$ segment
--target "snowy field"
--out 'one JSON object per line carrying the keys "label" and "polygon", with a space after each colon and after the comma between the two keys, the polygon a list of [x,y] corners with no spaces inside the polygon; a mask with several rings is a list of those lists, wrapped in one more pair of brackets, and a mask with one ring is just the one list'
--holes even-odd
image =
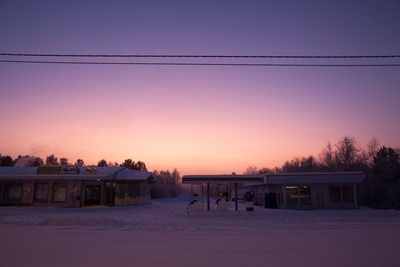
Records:
{"label": "snowy field", "polygon": [[258,208],[253,212],[246,212],[242,205],[239,211],[218,212],[214,211],[186,214],[187,199],[153,200],[153,204],[145,206],[117,207],[58,208],[54,207],[0,207],[0,266],[193,266],[399,266],[400,240],[400,212],[392,210],[376,210],[365,208],[354,210],[311,210],[307,211],[277,210]]}

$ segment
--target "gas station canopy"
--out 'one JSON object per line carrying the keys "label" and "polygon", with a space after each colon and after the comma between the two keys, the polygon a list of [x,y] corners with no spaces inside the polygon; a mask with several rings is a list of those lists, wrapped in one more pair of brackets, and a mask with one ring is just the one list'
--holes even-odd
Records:
{"label": "gas station canopy", "polygon": [[238,183],[257,183],[261,184],[265,183],[265,176],[263,175],[185,175],[182,179],[183,184],[184,183]]}

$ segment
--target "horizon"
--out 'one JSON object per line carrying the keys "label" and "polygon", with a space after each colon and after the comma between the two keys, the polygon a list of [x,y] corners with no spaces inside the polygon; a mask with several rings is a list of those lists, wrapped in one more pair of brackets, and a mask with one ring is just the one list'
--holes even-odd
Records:
{"label": "horizon", "polygon": [[[250,166],[274,168],[295,157],[317,156],[328,142],[335,143],[343,136],[354,136],[358,144],[363,147],[374,137],[381,145],[400,147],[400,126],[398,122],[400,91],[400,67],[368,68],[315,68],[191,66],[115,66],[23,64],[0,62],[0,141],[0,153],[13,156],[23,155],[67,157],[71,163],[80,157],[88,164],[95,164],[102,159],[119,163],[128,158],[145,162],[149,170],[177,169],[182,174],[242,173]],[[310,1],[307,5],[293,1],[278,3],[225,1],[203,1],[199,3],[176,1],[128,2],[109,3],[104,1],[77,3],[54,3],[50,1],[21,1],[19,6],[11,1],[2,1],[0,5],[1,53],[106,54],[303,55],[399,55],[400,33],[398,12],[400,4],[396,1],[356,3]],[[335,64],[398,63],[399,59],[267,59],[198,59],[166,60],[148,59],[148,62],[257,63],[331,63]],[[9,56],[0,59],[16,59]],[[152,3],[159,4],[155,10]]]}

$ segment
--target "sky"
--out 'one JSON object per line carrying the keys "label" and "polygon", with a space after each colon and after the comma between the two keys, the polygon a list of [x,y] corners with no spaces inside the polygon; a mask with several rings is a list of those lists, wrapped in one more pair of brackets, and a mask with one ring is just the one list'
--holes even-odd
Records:
{"label": "sky", "polygon": [[[365,68],[265,67],[168,66],[72,65],[0,63],[0,153],[14,156],[28,154],[43,157],[53,153],[72,162],[81,157],[88,164],[95,164],[102,159],[120,162],[127,158],[144,161],[149,170],[177,168],[182,174],[241,173],[250,165],[273,168],[296,156],[317,156],[328,141],[335,143],[345,135],[353,136],[364,147],[374,136],[381,144],[400,147],[400,67]],[[117,54],[185,54],[232,55],[400,55],[400,1],[117,1],[2,1],[0,3],[0,53]],[[400,59],[353,59],[349,60],[281,59],[139,59],[120,59],[124,62],[299,63],[400,63]],[[42,58],[48,60],[62,60],[59,58]],[[17,59],[11,56],[0,59]]]}

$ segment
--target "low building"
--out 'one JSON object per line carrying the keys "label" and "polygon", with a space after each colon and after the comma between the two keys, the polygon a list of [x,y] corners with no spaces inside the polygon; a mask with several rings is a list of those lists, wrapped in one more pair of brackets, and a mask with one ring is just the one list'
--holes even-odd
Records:
{"label": "low building", "polygon": [[182,178],[183,183],[194,184],[207,184],[207,199],[209,199],[209,190],[210,184],[227,184],[230,188],[234,185],[236,196],[231,196],[231,199],[238,199],[238,188],[246,188],[254,193],[256,205],[263,206],[267,208],[307,209],[342,208],[358,208],[357,193],[357,185],[361,184],[365,177],[363,173],[359,172],[307,172],[302,173],[272,173],[256,175],[189,175]]}
{"label": "low building", "polygon": [[79,207],[93,205],[101,205],[114,206],[151,204],[150,189],[150,184],[155,181],[151,172],[144,172],[128,169],[124,167],[100,167],[90,166],[86,167],[68,166],[44,166],[40,167],[0,167],[0,205],[53,205],[69,207]]}
{"label": "low building", "polygon": [[340,208],[358,208],[357,185],[361,184],[365,177],[363,173],[357,172],[313,172],[309,173],[283,173],[265,174],[265,184],[252,186],[255,196],[258,205],[270,208],[307,209]]}

